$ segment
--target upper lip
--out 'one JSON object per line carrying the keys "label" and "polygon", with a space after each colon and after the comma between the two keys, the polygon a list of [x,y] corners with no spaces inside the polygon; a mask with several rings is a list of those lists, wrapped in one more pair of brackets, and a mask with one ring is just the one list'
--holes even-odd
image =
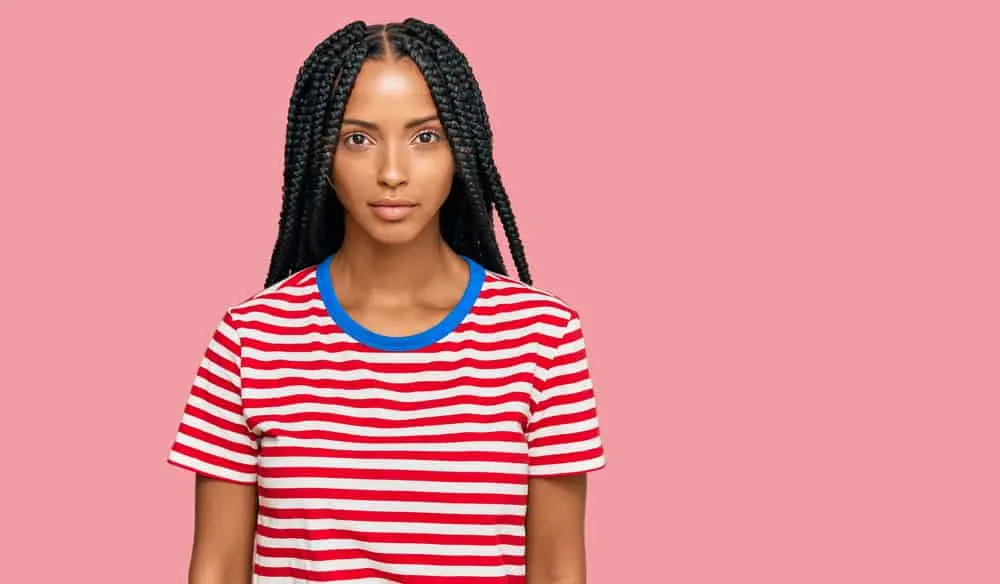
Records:
{"label": "upper lip", "polygon": [[415,202],[408,200],[398,199],[394,199],[384,198],[386,199],[381,199],[368,203],[372,206],[414,206],[417,204]]}

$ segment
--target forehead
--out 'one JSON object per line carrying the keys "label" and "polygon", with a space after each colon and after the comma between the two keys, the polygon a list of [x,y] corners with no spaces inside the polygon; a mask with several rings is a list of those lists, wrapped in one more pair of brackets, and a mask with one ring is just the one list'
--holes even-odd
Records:
{"label": "forehead", "polygon": [[369,60],[363,64],[349,98],[345,114],[362,116],[369,119],[387,118],[399,115],[406,116],[427,114],[435,112],[435,105],[429,89],[419,69],[413,61],[408,59]]}

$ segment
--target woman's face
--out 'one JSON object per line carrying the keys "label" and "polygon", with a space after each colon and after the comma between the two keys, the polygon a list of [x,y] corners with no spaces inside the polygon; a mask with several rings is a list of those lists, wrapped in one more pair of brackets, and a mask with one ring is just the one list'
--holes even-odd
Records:
{"label": "woman's face", "polygon": [[410,59],[390,59],[366,61],[361,69],[345,109],[343,124],[334,153],[331,179],[339,199],[345,208],[348,233],[360,230],[376,241],[385,244],[404,244],[431,230],[438,234],[438,213],[451,188],[455,170],[453,157],[429,89],[418,68]]}

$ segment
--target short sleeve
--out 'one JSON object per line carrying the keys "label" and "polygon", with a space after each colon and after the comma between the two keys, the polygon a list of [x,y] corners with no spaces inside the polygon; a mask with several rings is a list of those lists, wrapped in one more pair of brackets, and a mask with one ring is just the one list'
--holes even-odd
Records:
{"label": "short sleeve", "polygon": [[242,405],[240,363],[241,356],[240,341],[232,315],[228,311],[213,333],[192,384],[175,438],[168,454],[168,463],[203,475],[238,483],[255,484],[258,448],[257,436],[248,428]]}
{"label": "short sleeve", "polygon": [[541,369],[530,420],[527,427],[527,438],[529,453],[529,476],[555,476],[575,474],[601,469],[607,464],[601,434],[595,394],[580,317],[573,313],[564,328],[550,359],[545,360],[546,366]]}

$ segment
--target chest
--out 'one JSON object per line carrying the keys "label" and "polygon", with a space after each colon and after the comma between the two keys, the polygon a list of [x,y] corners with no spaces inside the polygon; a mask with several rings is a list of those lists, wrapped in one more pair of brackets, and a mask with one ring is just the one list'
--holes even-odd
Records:
{"label": "chest", "polygon": [[479,350],[467,347],[430,353],[395,353],[318,347],[294,353],[272,351],[251,353],[243,359],[243,403],[247,424],[260,440],[259,466],[263,484],[307,487],[312,484],[370,484],[378,488],[395,488],[421,482],[448,483],[458,490],[464,482],[523,482],[529,459],[525,431],[530,416],[536,363],[530,351]]}

